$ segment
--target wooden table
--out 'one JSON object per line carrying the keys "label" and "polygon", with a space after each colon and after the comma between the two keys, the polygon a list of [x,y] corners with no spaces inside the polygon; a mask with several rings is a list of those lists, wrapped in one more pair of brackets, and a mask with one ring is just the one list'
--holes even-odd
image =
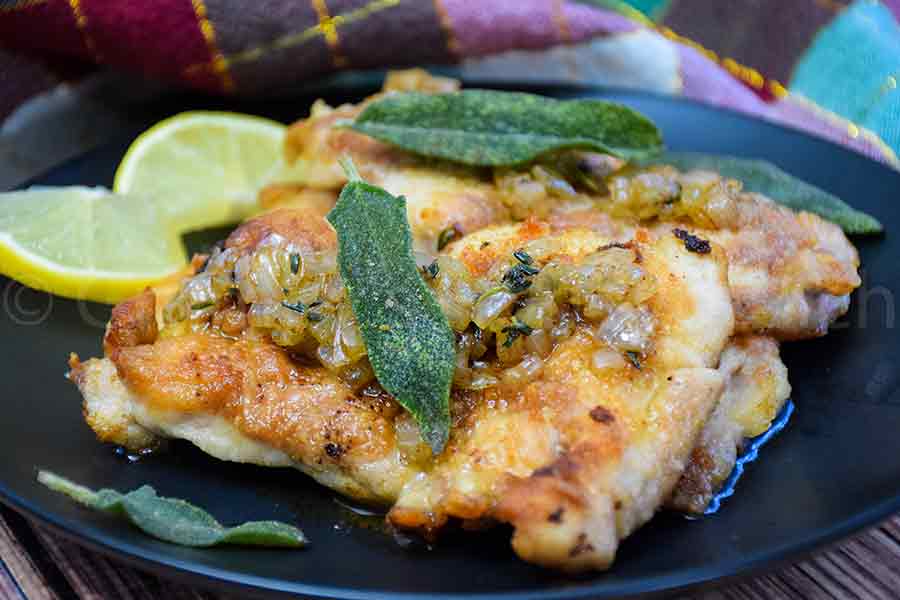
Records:
{"label": "wooden table", "polygon": [[[0,598],[23,600],[67,600],[116,598],[120,600],[171,600],[194,599],[224,600],[227,595],[177,583],[146,573],[82,548],[43,529],[4,507],[0,511]],[[773,600],[785,598],[890,599],[900,595],[900,516],[896,516],[881,525],[840,543],[805,560],[777,569],[771,573],[688,596],[704,600]]]}

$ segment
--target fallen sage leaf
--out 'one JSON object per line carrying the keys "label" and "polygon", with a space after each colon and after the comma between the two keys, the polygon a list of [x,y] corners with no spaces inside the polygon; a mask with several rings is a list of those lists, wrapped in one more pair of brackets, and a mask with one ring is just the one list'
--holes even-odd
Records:
{"label": "fallen sage leaf", "polygon": [[183,546],[206,547],[222,544],[250,545],[272,547],[299,548],[307,545],[307,540],[302,531],[290,525],[275,521],[260,521],[248,522],[235,527],[225,527],[206,511],[183,500],[158,496],[154,488],[145,485],[131,492],[123,493],[110,489],[92,490],[53,473],[42,470],[37,475],[38,481],[52,490],[66,495],[88,508],[125,517],[141,530],[155,538]]}

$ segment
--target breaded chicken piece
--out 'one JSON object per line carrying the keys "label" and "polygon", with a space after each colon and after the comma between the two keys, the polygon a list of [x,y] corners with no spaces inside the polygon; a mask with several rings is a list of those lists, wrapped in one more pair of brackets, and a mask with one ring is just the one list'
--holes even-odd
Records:
{"label": "breaded chicken piece", "polygon": [[[663,236],[669,235],[674,228],[682,228],[702,239],[716,242],[728,255],[728,276],[735,309],[737,332],[769,335],[784,341],[824,336],[832,322],[848,310],[850,293],[862,283],[858,275],[859,259],[857,251],[838,226],[810,213],[793,211],[757,194],[742,194],[738,202],[739,218],[734,228],[706,229],[678,222],[650,222],[651,231]],[[564,206],[549,219],[557,230],[587,228],[624,241],[632,238],[636,226],[632,220],[612,217],[601,208],[566,210]]]}
{"label": "breaded chicken piece", "polygon": [[288,129],[285,141],[285,161],[303,173],[303,181],[293,185],[281,183],[264,189],[261,195],[264,205],[310,206],[318,213],[325,204],[321,201],[331,191],[335,200],[340,189],[348,180],[338,161],[342,156],[349,156],[367,181],[407,200],[408,218],[415,236],[416,248],[426,252],[433,252],[442,231],[452,228],[464,235],[492,224],[510,221],[509,213],[492,181],[490,171],[425,161],[374,139],[337,125],[358,115],[366,105],[373,100],[396,91],[444,92],[458,88],[458,81],[429,76],[421,69],[393,73],[386,81],[383,93],[377,94],[356,105],[344,105],[334,108],[317,101],[309,117],[297,122]]}
{"label": "breaded chicken piece", "polygon": [[[798,213],[777,205],[757,194],[741,194],[735,221],[728,228],[700,229],[672,221],[652,224],[653,231],[666,236],[676,227],[684,227],[701,238],[714,241],[727,251],[729,262],[729,283],[734,303],[737,331],[745,334],[760,333],[787,340],[824,335],[833,321],[848,309],[850,292],[860,283],[856,270],[859,262],[856,250],[837,226],[809,213]],[[329,164],[334,164],[340,152],[357,150],[356,162],[371,166],[370,176],[381,177],[382,184],[395,193],[405,193],[414,199],[416,210],[426,215],[432,206],[439,210],[446,206],[447,181],[453,178],[437,170],[430,178],[420,171],[413,176],[402,168],[391,171],[389,164],[404,161],[373,140],[364,141],[343,132],[332,134],[328,152],[315,151],[318,141],[306,142],[307,151]],[[709,438],[715,430],[718,438],[697,449],[689,469],[692,476],[681,481],[679,496],[673,503],[683,510],[701,512],[730,472],[746,431],[737,420],[725,422],[729,414],[724,408],[717,412],[717,423],[708,430]],[[633,238],[637,225],[634,219],[610,216],[597,198],[582,198],[580,202],[561,198],[551,212],[550,220],[555,230],[588,228],[608,238],[625,241]],[[434,238],[435,227],[428,228],[426,219],[416,219],[411,207],[410,218],[414,235],[428,240],[421,245],[427,247]],[[775,342],[756,345],[776,349],[769,354],[773,382],[779,372],[785,380]],[[771,381],[760,387],[744,386],[745,399],[771,395]],[[469,221],[479,224],[509,217],[498,211],[490,211]],[[777,387],[779,394],[776,404],[780,406],[786,397],[786,383]],[[768,423],[773,416],[755,404],[760,411],[758,418]],[[463,215],[466,207],[458,205],[449,213]],[[688,487],[694,490],[691,502],[685,500]],[[293,140],[296,146],[304,137],[299,135]],[[452,221],[451,217],[438,221],[443,225]],[[329,138],[319,130],[320,140]],[[459,189],[451,183],[450,190]]]}
{"label": "breaded chicken piece", "polygon": [[[582,319],[523,382],[504,381],[482,390],[455,384],[451,397],[452,431],[444,453],[431,458],[410,415],[376,384],[352,385],[344,376],[247,331],[247,304],[217,305],[207,328],[163,328],[162,306],[178,292],[173,280],[115,308],[104,342],[105,358],[82,362],[72,356],[70,377],[84,395],[85,417],[100,439],[140,450],[165,437],[186,439],[217,458],[270,466],[293,466],[345,495],[389,507],[388,520],[396,527],[434,537],[452,520],[471,530],[499,521],[512,524],[514,551],[529,562],[571,571],[607,568],[620,542],[664,505],[700,513],[730,472],[743,440],[766,429],[790,391],[776,341],[824,335],[830,323],[847,309],[850,292],[859,285],[857,252],[838,227],[808,213],[796,213],[755,194],[738,194],[727,220],[699,225],[679,215],[658,218],[611,210],[609,190],[576,193],[564,185],[550,195],[545,169],[517,188],[532,199],[509,193],[518,176],[424,160],[339,126],[374,98],[397,91],[450,92],[459,84],[415,70],[391,76],[382,92],[358,105],[315,105],[309,118],[289,127],[284,154],[302,180],[273,184],[259,194],[266,213],[239,227],[224,244],[231,251],[251,253],[277,236],[305,252],[326,253],[337,247],[334,232],[324,219],[347,179],[337,159],[349,154],[365,179],[405,198],[416,250],[424,254],[453,257],[475,278],[494,271],[516,250],[534,241],[547,242],[553,260],[573,264],[605,247],[625,251],[660,284],[646,303],[656,322],[650,351],[631,362],[597,363],[598,327]],[[505,370],[497,352],[485,369]],[[201,256],[186,277],[201,269]]]}
{"label": "breaded chicken piece", "polygon": [[734,228],[715,230],[701,230],[698,235],[707,237],[727,250],[729,265],[729,283],[739,316],[737,327],[739,332],[771,335],[783,341],[825,336],[831,323],[849,309],[849,294],[862,283],[857,272],[860,263],[857,251],[838,226],[810,213],[793,211],[757,194],[741,194],[740,221]]}
{"label": "breaded chicken piece", "polygon": [[[678,480],[702,423],[720,395],[724,380],[714,368],[730,330],[731,314],[721,254],[703,257],[689,253],[681,242],[670,236],[640,249],[643,261],[663,284],[651,303],[665,333],[655,340],[655,350],[639,371],[633,368],[596,372],[590,364],[593,345],[589,331],[582,329],[552,353],[539,379],[518,390],[490,390],[475,397],[464,395],[467,411],[455,415],[455,429],[448,449],[430,470],[407,485],[388,517],[394,525],[430,532],[452,517],[475,523],[487,517],[511,523],[515,529],[513,547],[525,560],[568,570],[604,568],[611,563],[619,540],[650,518]],[[522,243],[521,234],[510,239],[497,232],[527,230],[528,226],[487,229],[455,243],[451,252],[474,270],[488,269],[493,260]],[[581,246],[581,253],[604,239],[582,233],[567,233],[569,253]]]}
{"label": "breaded chicken piece", "polygon": [[[729,282],[734,300],[738,332],[771,335],[781,341],[823,336],[832,322],[848,310],[850,292],[860,285],[858,253],[839,227],[815,215],[783,207],[758,194],[742,193],[737,197],[736,210],[727,226],[697,228],[678,221],[647,221],[642,224],[667,234],[675,227],[685,227],[702,238],[715,241],[726,250],[729,260]],[[267,202],[307,207],[315,196],[315,214],[327,211],[329,191],[335,199],[346,178],[337,160],[343,155],[350,155],[366,180],[408,200],[408,215],[417,249],[432,253],[440,233],[452,227],[465,234],[493,224],[510,222],[514,213],[519,217],[536,214],[517,206],[525,200],[511,195],[487,171],[423,160],[374,139],[334,125],[341,120],[355,117],[371,98],[357,105],[344,105],[333,110],[321,104],[314,108],[311,116],[290,127],[285,144],[285,160],[302,162],[304,177],[289,193],[283,184],[262,194]],[[630,240],[639,223],[633,218],[611,217],[608,199],[599,192],[572,198],[564,195],[551,200],[548,218],[557,229],[588,227],[601,234],[621,241]],[[535,191],[525,185],[516,195]]]}
{"label": "breaded chicken piece", "polygon": [[[434,534],[452,517],[474,526],[495,520],[514,526],[513,549],[527,561],[573,571],[606,568],[611,564],[619,541],[653,516],[680,479],[697,439],[727,382],[716,366],[734,327],[724,253],[716,247],[708,254],[692,253],[673,235],[652,238],[640,232],[628,251],[661,284],[646,305],[657,321],[651,348],[638,368],[626,362],[614,367],[595,366],[591,359],[597,345],[590,324],[581,324],[547,357],[542,370],[526,383],[479,390],[454,389],[452,400],[453,427],[447,449],[433,460],[409,449],[410,416],[375,385],[356,391],[323,367],[299,363],[284,350],[265,340],[230,339],[203,332],[151,339],[156,312],[151,292],[117,307],[107,333],[106,358],[81,362],[73,356],[71,377],[84,395],[86,418],[102,440],[134,447],[150,446],[154,436],[187,439],[215,457],[270,466],[294,466],[332,488],[360,500],[393,505],[388,518],[395,527]],[[512,250],[535,239],[552,239],[556,260],[573,261],[611,243],[609,239],[586,230],[552,234],[548,225],[531,222],[482,230],[455,242],[447,250],[474,274],[488,270]],[[308,248],[330,243],[314,217],[270,213],[239,228],[227,242],[231,247],[252,248],[264,231],[275,231]]]}

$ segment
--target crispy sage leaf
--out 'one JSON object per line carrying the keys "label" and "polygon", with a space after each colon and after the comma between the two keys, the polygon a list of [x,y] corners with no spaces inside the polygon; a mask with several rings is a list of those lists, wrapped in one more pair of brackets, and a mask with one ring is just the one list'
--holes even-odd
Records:
{"label": "crispy sage leaf", "polygon": [[418,423],[422,437],[436,454],[441,452],[448,438],[450,425],[449,394],[455,363],[454,335],[439,305],[421,277],[411,250],[411,235],[406,212],[406,201],[361,180],[352,165],[345,165],[350,179],[327,218],[336,230],[339,244],[338,265],[376,377],[382,386],[410,412]]}
{"label": "crispy sage leaf", "polygon": [[702,169],[714,171],[742,182],[745,190],[760,193],[785,206],[814,213],[837,224],[848,234],[872,234],[883,232],[883,225],[872,216],[854,209],[835,196],[787,173],[767,161],[726,156],[684,152],[667,152],[647,163],[660,164],[669,164],[681,170]]}
{"label": "crispy sage leaf", "polygon": [[125,517],[142,531],[156,538],[179,545],[197,547],[206,547],[222,544],[255,545],[260,546],[298,548],[307,545],[307,540],[301,530],[290,525],[274,521],[248,522],[235,527],[226,528],[207,512],[183,500],[158,496],[153,488],[146,485],[125,494],[109,489],[94,491],[48,471],[38,472],[38,481],[53,490],[64,494],[89,508]]}
{"label": "crispy sage leaf", "polygon": [[349,126],[357,131],[417,154],[477,166],[503,166],[524,163],[550,151],[567,148],[591,149],[629,159],[647,158],[661,150],[661,134],[650,120],[625,106],[605,101],[586,99],[564,101],[530,94],[472,89],[454,93],[438,94],[411,93],[391,95],[371,103]]}

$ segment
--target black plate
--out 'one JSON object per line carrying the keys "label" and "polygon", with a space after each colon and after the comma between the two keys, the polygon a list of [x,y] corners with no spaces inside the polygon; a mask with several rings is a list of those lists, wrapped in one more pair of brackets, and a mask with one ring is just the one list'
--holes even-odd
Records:
{"label": "black plate", "polygon": [[[606,573],[571,578],[519,562],[508,548],[508,530],[450,537],[432,550],[405,549],[337,504],[332,493],[299,473],[223,463],[209,458],[187,444],[175,444],[170,452],[132,462],[96,441],[82,419],[78,392],[63,377],[66,355],[72,350],[86,357],[99,354],[107,308],[57,299],[0,279],[4,305],[0,322],[0,379],[5,386],[0,424],[0,493],[4,502],[84,544],[146,568],[201,583],[338,598],[383,598],[394,594],[534,598],[587,598],[630,595],[685,587],[743,573],[801,553],[873,523],[900,509],[900,408],[894,295],[900,287],[900,250],[898,246],[900,174],[835,145],[793,131],[685,101],[633,93],[544,88],[536,91],[563,97],[586,95],[619,100],[649,115],[661,127],[670,148],[762,157],[875,215],[886,225],[888,236],[855,240],[862,254],[864,285],[855,295],[851,313],[825,339],[786,345],[783,354],[790,371],[796,413],[788,427],[763,449],[761,459],[748,466],[735,495],[726,500],[717,514],[694,521],[663,513],[623,543],[614,567]],[[127,489],[149,482],[163,494],[191,499],[227,523],[270,518],[300,522],[314,543],[300,552],[233,548],[206,550],[180,548],[147,538],[119,520],[90,512],[35,483],[38,467],[50,469],[85,484]],[[108,184],[129,139],[67,164],[39,180],[44,184]],[[287,120],[305,113],[310,99],[227,106]],[[195,107],[222,107],[222,101],[184,97],[173,104],[151,107],[155,116]]]}

